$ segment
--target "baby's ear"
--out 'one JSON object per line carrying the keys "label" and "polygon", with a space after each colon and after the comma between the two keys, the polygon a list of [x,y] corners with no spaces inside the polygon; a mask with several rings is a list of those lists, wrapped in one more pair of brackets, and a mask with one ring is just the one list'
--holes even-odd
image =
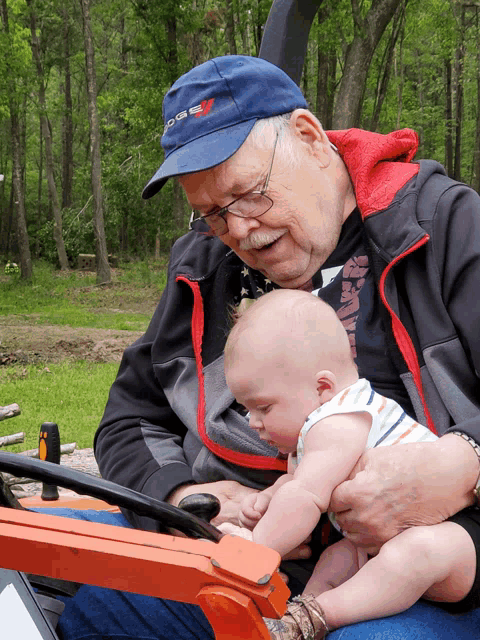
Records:
{"label": "baby's ear", "polygon": [[334,373],[328,370],[322,370],[316,374],[316,378],[317,392],[320,400],[322,404],[332,399],[336,394],[336,377]]}

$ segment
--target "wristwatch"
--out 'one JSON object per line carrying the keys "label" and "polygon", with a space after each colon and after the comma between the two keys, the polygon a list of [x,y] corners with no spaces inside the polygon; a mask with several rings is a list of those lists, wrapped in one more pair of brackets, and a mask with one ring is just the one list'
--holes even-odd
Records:
{"label": "wristwatch", "polygon": [[[480,462],[480,445],[472,438],[466,434],[462,432],[458,431],[452,431],[451,434],[457,435],[461,437],[471,445],[475,452]],[[476,486],[473,491],[475,500],[475,507],[480,509],[480,473],[478,478]]]}

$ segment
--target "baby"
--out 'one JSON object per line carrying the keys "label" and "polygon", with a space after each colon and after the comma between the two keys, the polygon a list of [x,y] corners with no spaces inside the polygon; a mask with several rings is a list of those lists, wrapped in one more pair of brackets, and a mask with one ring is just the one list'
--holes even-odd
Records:
{"label": "baby", "polygon": [[[283,556],[304,542],[328,508],[333,490],[348,477],[365,448],[392,444],[435,440],[435,436],[426,428],[410,418],[397,403],[374,392],[367,380],[359,378],[345,330],[333,310],[319,298],[303,291],[276,290],[260,298],[241,317],[230,333],[225,350],[225,371],[227,382],[236,399],[250,412],[250,427],[263,439],[288,455],[288,471],[273,486],[246,499],[241,508],[240,525],[252,530],[253,540],[276,550]],[[267,620],[270,636],[276,640],[301,640],[306,637],[323,638],[329,631],[348,624],[399,613],[414,604],[420,597],[443,602],[459,602],[469,593],[475,578],[476,556],[472,539],[462,525],[450,520],[437,525],[413,527],[402,532],[382,546],[377,555],[372,558],[345,539],[327,548],[320,558],[302,596],[294,598],[282,620]]]}

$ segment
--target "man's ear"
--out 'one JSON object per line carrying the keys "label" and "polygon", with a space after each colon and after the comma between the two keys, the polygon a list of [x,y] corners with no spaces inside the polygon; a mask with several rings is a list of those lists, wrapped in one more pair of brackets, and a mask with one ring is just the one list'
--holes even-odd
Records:
{"label": "man's ear", "polygon": [[305,109],[297,109],[291,114],[290,123],[294,134],[300,141],[308,146],[309,150],[316,158],[323,169],[329,166],[331,159],[330,151],[331,147],[330,143],[320,122],[311,112]]}
{"label": "man's ear", "polygon": [[322,370],[316,374],[316,379],[317,391],[320,401],[322,404],[332,399],[336,394],[336,377],[334,373],[328,370]]}

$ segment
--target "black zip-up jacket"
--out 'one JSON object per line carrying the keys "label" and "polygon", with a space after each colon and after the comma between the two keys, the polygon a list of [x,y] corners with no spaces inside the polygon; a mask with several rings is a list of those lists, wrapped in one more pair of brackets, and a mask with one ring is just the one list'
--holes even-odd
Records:
{"label": "black zip-up jacket", "polygon": [[[414,406],[418,419],[440,435],[454,427],[480,442],[480,295],[480,199],[474,190],[447,177],[442,166],[433,161],[411,162],[417,148],[417,135],[408,129],[384,136],[355,129],[328,133],[346,164],[352,180],[369,247],[370,261],[390,329],[386,337],[390,353]],[[229,326],[229,311],[240,290],[240,274],[245,265],[218,239],[190,232],[176,243],[172,251],[167,285],[146,334],[126,350],[95,439],[95,451],[102,477],[163,500],[176,486],[190,482],[201,483],[229,479],[260,489],[272,483],[285,468],[285,462],[249,428],[225,382],[223,371],[223,350]],[[137,527],[158,528],[151,520],[126,514]]]}

